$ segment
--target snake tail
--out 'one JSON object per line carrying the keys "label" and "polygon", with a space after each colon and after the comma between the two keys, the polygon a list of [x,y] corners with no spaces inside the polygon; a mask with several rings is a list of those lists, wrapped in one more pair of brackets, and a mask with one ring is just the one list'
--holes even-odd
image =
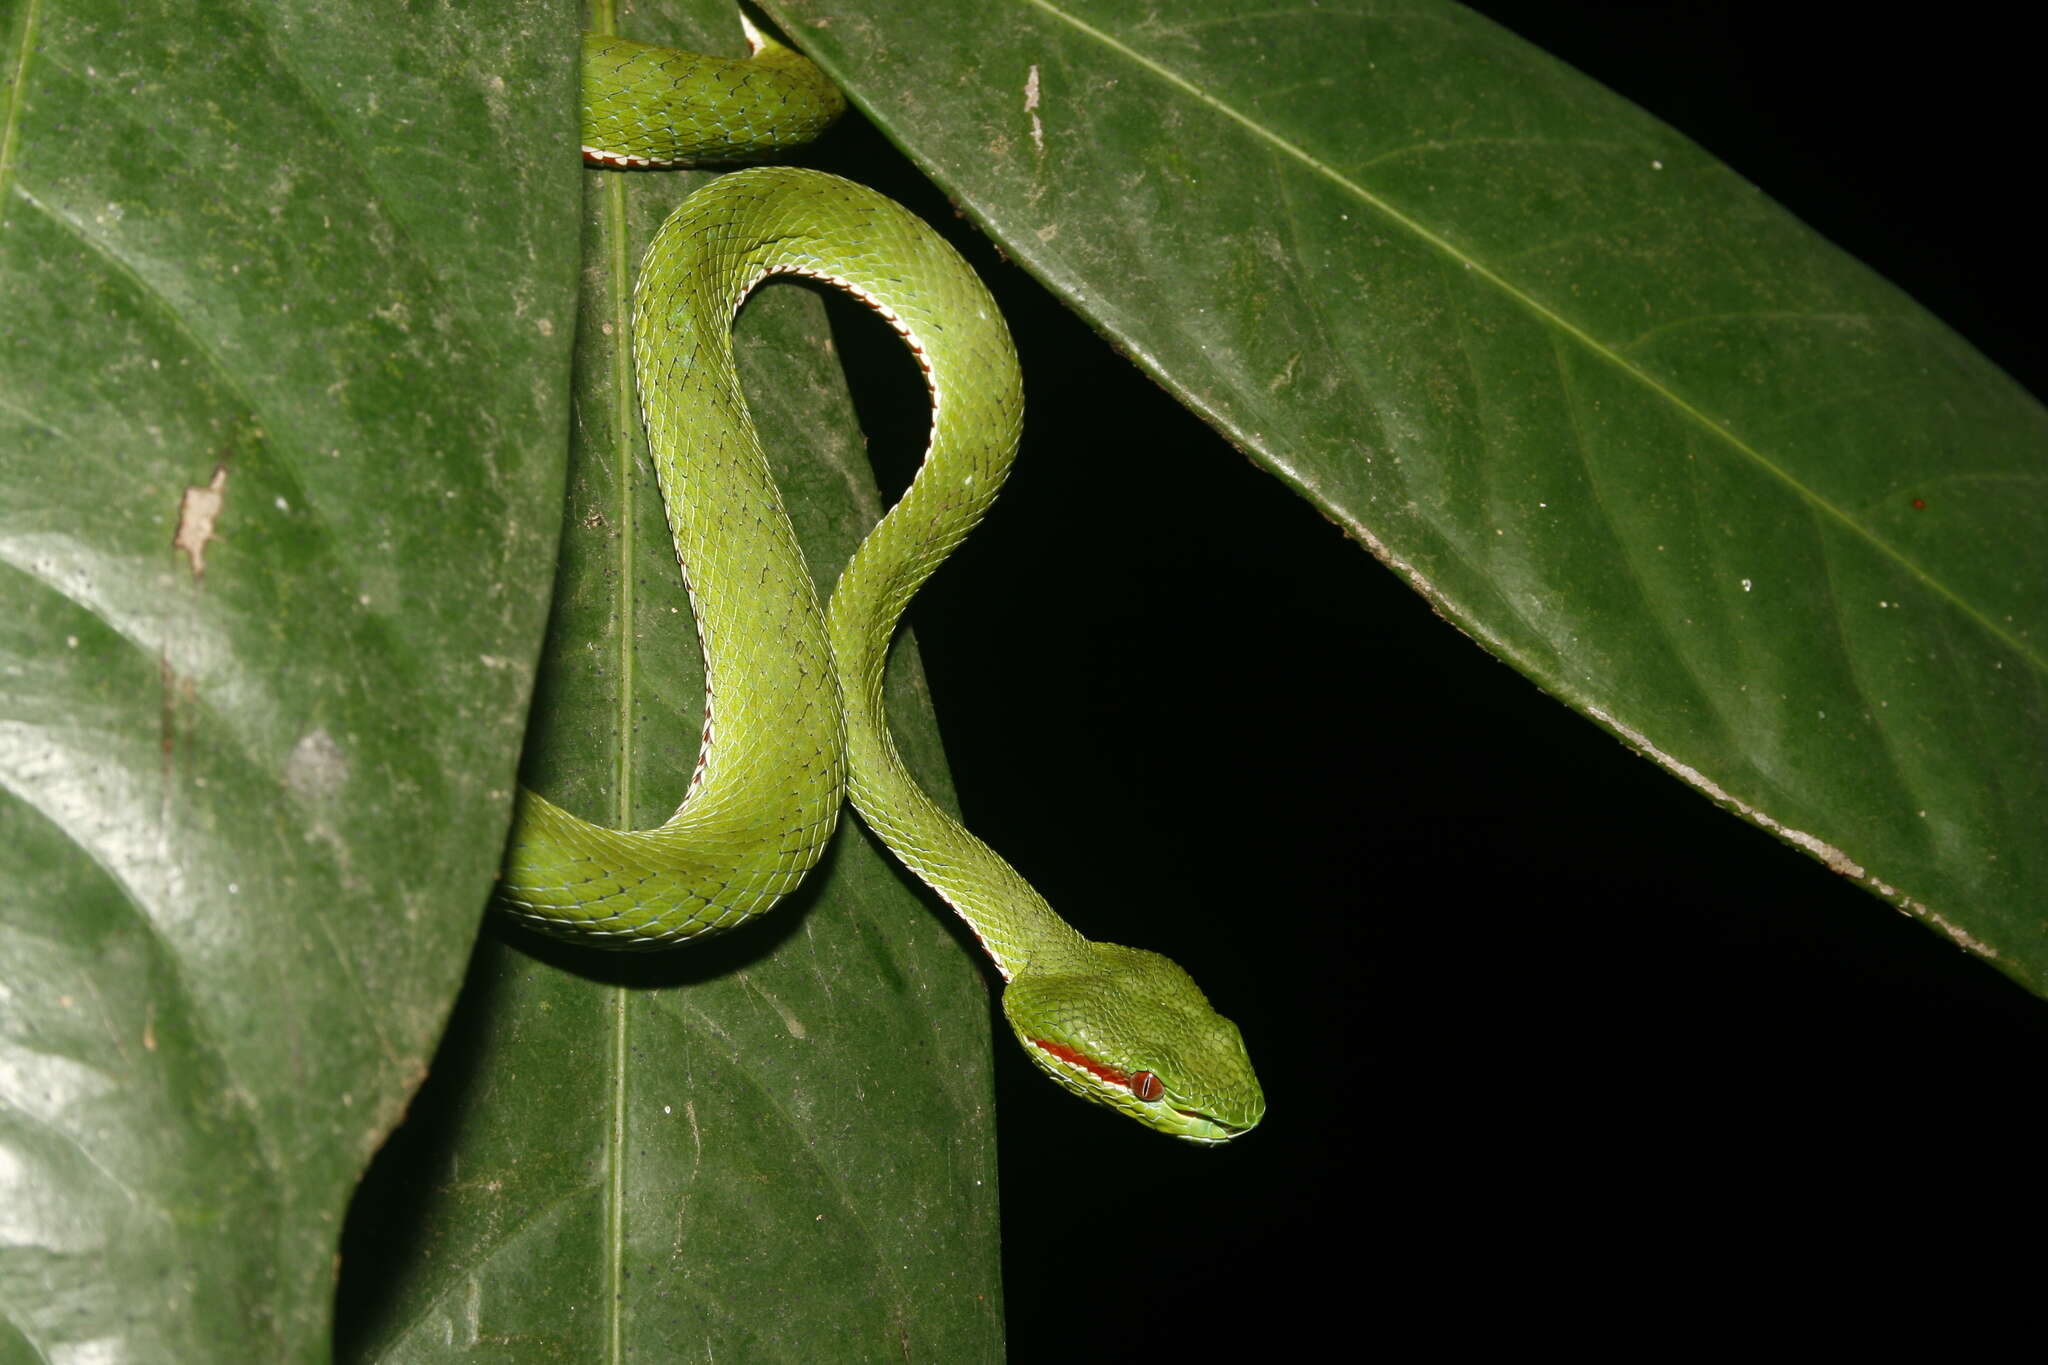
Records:
{"label": "snake tail", "polygon": [[741,17],[754,55],[739,59],[702,55],[601,34],[584,34],[582,148],[586,162],[626,169],[703,165],[771,157],[813,140],[845,111],[844,97],[813,63]]}

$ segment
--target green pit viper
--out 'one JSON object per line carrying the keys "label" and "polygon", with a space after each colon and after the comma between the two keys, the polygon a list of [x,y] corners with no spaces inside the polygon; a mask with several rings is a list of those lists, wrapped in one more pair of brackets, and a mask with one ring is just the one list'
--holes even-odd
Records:
{"label": "green pit viper", "polygon": [[[1005,861],[938,807],[905,770],[883,715],[883,675],[892,634],[913,593],[983,517],[1005,478],[1021,433],[1021,375],[1006,327],[980,279],[921,221],[876,192],[818,171],[766,165],[724,176],[677,207],[649,246],[634,292],[633,345],[641,409],[664,506],[695,615],[707,676],[703,742],[687,796],[662,827],[623,833],[591,824],[522,788],[498,890],[502,906],[545,933],[617,948],[657,947],[730,929],[768,911],[821,857],[845,795],[892,852],[968,922],[1007,983],[1002,1008],[1029,1056],[1065,1088],[1195,1143],[1219,1144],[1256,1126],[1265,1104],[1237,1027],[1213,1010],[1186,971],[1157,953],[1088,940],[1064,921]],[[849,559],[823,612],[740,391],[729,328],[754,286],[781,273],[829,282],[873,306],[908,342],[926,375],[933,408],[930,448],[910,487]],[[840,94],[811,62],[748,25],[751,59],[717,59],[590,34],[583,55],[584,156],[592,164],[629,168],[730,161],[774,152],[815,136],[844,109]]]}

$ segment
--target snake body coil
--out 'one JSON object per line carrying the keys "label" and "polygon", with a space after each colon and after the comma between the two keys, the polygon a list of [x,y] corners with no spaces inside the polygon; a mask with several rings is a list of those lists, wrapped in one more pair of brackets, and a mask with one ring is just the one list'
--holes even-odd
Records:
{"label": "snake body coil", "polygon": [[[690,790],[672,819],[656,829],[624,832],[597,827],[522,789],[498,893],[504,908],[550,933],[620,947],[658,946],[735,927],[774,906],[821,856],[845,795],[891,851],[968,921],[1007,982],[1003,1010],[1030,1056],[1064,1086],[1177,1136],[1214,1144],[1254,1127],[1265,1105],[1238,1033],[1174,962],[1151,952],[1089,941],[1058,916],[1009,865],[932,802],[904,769],[883,715],[883,675],[891,637],[913,594],[986,513],[1010,468],[1022,421],[1021,381],[1011,340],[991,298],[968,266],[922,222],[874,191],[816,171],[766,166],[725,176],[685,200],[650,244],[634,294],[633,344],[644,424],[706,659],[705,739]],[[730,320],[754,286],[777,274],[799,274],[846,289],[885,315],[924,367],[934,406],[931,446],[913,484],[850,558],[823,613],[740,391],[730,340]],[[592,36],[585,45],[585,155],[598,164],[642,166],[760,154],[812,136],[844,106],[815,66],[750,29],[757,56],[736,62]]]}

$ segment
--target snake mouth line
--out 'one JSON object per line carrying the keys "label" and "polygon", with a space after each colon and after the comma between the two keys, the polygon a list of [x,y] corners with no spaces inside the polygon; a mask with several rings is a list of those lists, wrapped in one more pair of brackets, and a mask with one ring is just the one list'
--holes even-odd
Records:
{"label": "snake mouth line", "polygon": [[1175,1108],[1174,1112],[1191,1121],[1209,1126],[1217,1131],[1215,1136],[1198,1136],[1190,1135],[1189,1140],[1209,1145],[1220,1145],[1251,1131],[1255,1124],[1236,1124],[1201,1111]]}

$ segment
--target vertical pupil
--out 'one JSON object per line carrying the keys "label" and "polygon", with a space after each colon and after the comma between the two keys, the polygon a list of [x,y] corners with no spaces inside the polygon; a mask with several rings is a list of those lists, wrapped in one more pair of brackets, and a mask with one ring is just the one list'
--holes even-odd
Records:
{"label": "vertical pupil", "polygon": [[1163,1086],[1156,1076],[1149,1072],[1139,1072],[1132,1077],[1132,1089],[1137,1098],[1146,1101],[1156,1100],[1163,1092]]}

